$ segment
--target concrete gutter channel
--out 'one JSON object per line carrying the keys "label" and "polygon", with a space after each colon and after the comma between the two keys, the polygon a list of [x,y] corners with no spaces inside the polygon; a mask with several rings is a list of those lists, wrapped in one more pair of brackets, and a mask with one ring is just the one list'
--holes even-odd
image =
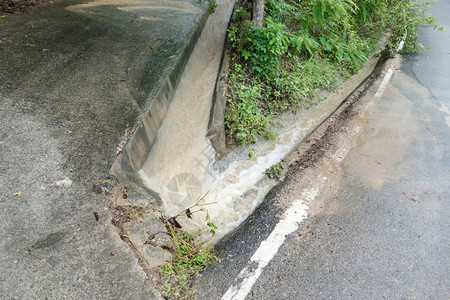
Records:
{"label": "concrete gutter channel", "polygon": [[116,174],[118,178],[135,181],[137,172],[143,164],[149,152],[167,112],[171,101],[174,95],[180,79],[186,65],[205,24],[210,11],[205,8],[195,28],[186,38],[181,49],[174,59],[172,65],[168,67],[159,85],[155,90],[153,95],[149,95],[144,104],[145,109],[134,127],[133,131],[125,134],[118,148],[119,155],[114,161],[110,169],[111,174]]}
{"label": "concrete gutter channel", "polygon": [[[117,207],[141,208],[145,213],[137,219],[118,224],[123,238],[133,249],[150,278],[157,280],[153,275],[152,269],[160,265],[171,257],[171,253],[166,249],[172,245],[166,230],[160,220],[161,212],[161,200],[158,194],[145,188],[140,181],[136,173],[141,167],[148,155],[175,91],[179,79],[203,27],[204,18],[186,44],[185,49],[177,56],[172,73],[166,75],[146,111],[140,118],[132,133],[126,136],[119,149],[120,153],[111,168],[110,173],[117,177],[121,182],[121,186],[129,185],[134,192],[129,192],[126,199],[121,198],[122,189],[118,194],[112,195],[111,201]],[[367,62],[362,70],[344,82],[337,91],[311,109],[301,114],[281,135],[292,130],[296,126],[302,126],[300,132],[284,151],[282,159],[287,157],[322,124],[332,116],[347,99],[374,71],[381,57],[378,52]],[[224,119],[226,100],[226,84],[227,72],[230,60],[229,54],[224,50],[220,68],[213,97],[207,136],[216,151],[216,164],[222,164],[222,159],[228,155],[239,156],[243,164],[251,164],[252,160],[247,157],[248,147],[238,147],[227,153],[225,142]],[[280,182],[263,175],[255,184],[262,192],[264,196]],[[266,141],[257,145],[250,145],[258,149],[255,153],[267,151],[279,142],[275,141]],[[251,214],[264,198],[260,198],[250,206],[247,215]],[[379,44],[379,49],[384,49],[389,36],[385,36]],[[218,232],[215,242],[231,232]]]}

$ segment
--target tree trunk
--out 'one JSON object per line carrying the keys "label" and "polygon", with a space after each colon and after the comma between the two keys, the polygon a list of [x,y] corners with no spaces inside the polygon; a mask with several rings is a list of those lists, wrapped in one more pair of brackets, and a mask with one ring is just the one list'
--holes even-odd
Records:
{"label": "tree trunk", "polygon": [[253,7],[252,18],[255,23],[256,26],[261,27],[263,26],[264,10],[265,0],[253,0]]}

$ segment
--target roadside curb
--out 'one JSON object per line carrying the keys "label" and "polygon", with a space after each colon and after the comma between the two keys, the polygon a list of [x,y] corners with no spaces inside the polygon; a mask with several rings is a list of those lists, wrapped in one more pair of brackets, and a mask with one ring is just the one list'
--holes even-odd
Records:
{"label": "roadside curb", "polygon": [[[347,80],[333,93],[325,100],[319,103],[312,108],[298,115],[295,121],[278,132],[278,139],[274,141],[264,141],[260,143],[238,147],[223,155],[224,141],[217,141],[226,134],[219,129],[221,118],[217,117],[225,110],[220,107],[220,103],[226,103],[224,82],[228,76],[226,70],[229,60],[225,51],[224,55],[223,64],[220,70],[217,82],[215,97],[213,104],[208,131],[211,144],[215,147],[219,144],[219,148],[215,148],[217,156],[224,157],[215,162],[219,169],[226,170],[219,175],[225,177],[229,176],[236,169],[245,170],[237,174],[233,173],[234,179],[232,183],[228,183],[230,190],[242,184],[243,181],[248,180],[248,173],[254,174],[245,192],[240,199],[239,208],[246,213],[236,214],[230,227],[229,223],[225,232],[218,231],[211,242],[216,243],[235,229],[261,204],[265,197],[280,181],[271,179],[265,174],[265,170],[288,158],[292,152],[296,149],[340,108],[354,91],[358,89],[373,72],[381,58],[381,52],[385,47],[391,34],[387,34],[381,38],[377,48],[379,49],[366,63],[364,68]],[[233,157],[233,163],[226,164],[227,156]],[[252,158],[248,158],[249,149],[255,150]],[[223,228],[225,224],[219,223],[219,227]],[[229,211],[234,209],[228,207]],[[219,108],[219,112],[214,111]]]}

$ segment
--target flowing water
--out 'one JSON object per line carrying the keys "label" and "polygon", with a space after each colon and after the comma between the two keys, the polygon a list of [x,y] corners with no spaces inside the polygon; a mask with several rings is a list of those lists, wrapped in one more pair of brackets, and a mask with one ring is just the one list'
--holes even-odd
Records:
{"label": "flowing water", "polygon": [[[214,151],[205,138],[207,132],[212,99],[223,50],[224,40],[234,1],[217,1],[218,6],[215,13],[210,15],[207,22],[184,71],[166,116],[150,153],[142,167],[138,172],[143,182],[150,188],[159,193],[163,200],[166,215],[174,215],[196,202],[209,189],[212,181],[210,172],[214,156]],[[212,194],[207,200],[211,200]]]}
{"label": "flowing water", "polygon": [[[261,141],[255,149],[255,157],[251,159],[247,157],[248,149],[240,147],[241,153],[232,152],[219,162],[214,161],[214,151],[206,137],[213,94],[217,76],[219,70],[227,24],[230,17],[234,1],[217,1],[218,5],[217,11],[210,16],[191,56],[188,62],[161,128],[149,154],[138,174],[146,186],[160,195],[164,204],[164,214],[168,217],[176,215],[195,203],[206,193],[205,202],[210,204],[205,206],[211,219],[219,228],[213,240],[216,241],[237,226],[261,203],[265,196],[276,183],[272,180],[265,180],[265,169],[276,163],[286,156],[317,126],[328,117],[331,107],[338,107],[340,103],[359,83],[362,79],[357,77],[350,81],[326,101],[319,104],[315,109],[300,116],[279,132],[277,141]],[[182,217],[177,219],[186,229],[205,228],[205,212],[192,214],[192,218]],[[364,78],[372,71],[369,67],[367,72],[362,72],[359,76]]]}

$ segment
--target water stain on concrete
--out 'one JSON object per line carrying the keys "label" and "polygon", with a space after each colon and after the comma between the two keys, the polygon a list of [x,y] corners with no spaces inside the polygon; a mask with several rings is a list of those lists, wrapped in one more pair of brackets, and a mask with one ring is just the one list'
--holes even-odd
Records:
{"label": "water stain on concrete", "polygon": [[29,251],[45,248],[52,246],[58,243],[66,236],[65,232],[60,231],[60,232],[51,233],[44,238],[40,239],[33,245],[30,247]]}

